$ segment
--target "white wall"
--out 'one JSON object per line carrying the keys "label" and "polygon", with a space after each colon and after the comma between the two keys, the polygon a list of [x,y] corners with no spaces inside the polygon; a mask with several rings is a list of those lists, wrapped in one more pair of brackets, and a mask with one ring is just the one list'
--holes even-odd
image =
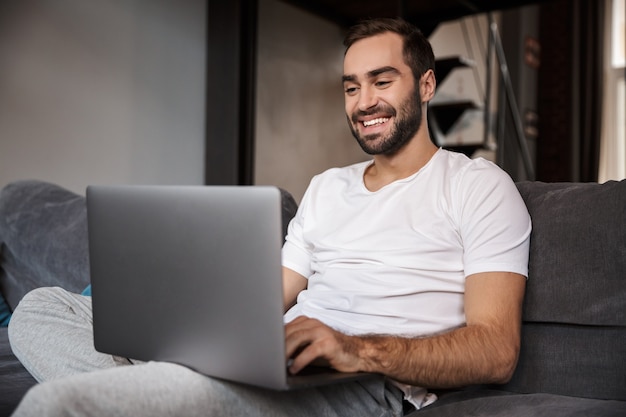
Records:
{"label": "white wall", "polygon": [[183,183],[200,184],[203,180],[205,70],[205,2],[201,0],[116,0],[106,1],[4,0],[0,6],[0,187],[13,180],[34,178],[54,182],[80,193],[91,183]]}

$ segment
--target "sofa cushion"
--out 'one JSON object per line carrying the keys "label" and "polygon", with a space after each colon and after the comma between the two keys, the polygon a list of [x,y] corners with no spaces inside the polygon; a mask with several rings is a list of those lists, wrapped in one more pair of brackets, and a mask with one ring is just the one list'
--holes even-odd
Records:
{"label": "sofa cushion", "polygon": [[[58,286],[77,293],[89,290],[89,272],[86,209],[85,198],[55,184],[34,180],[11,182],[0,191],[0,297],[4,296],[12,310],[26,293],[35,288],[45,286]],[[288,191],[280,188],[282,208],[282,232],[285,237],[289,222],[297,210],[297,203]]]}
{"label": "sofa cushion", "polygon": [[530,247],[529,276],[524,305],[523,319],[528,322],[540,322],[608,326],[624,326],[626,322],[626,180],[603,183],[556,183],[522,182],[517,185],[530,213],[533,225]]}
{"label": "sofa cushion", "polygon": [[84,198],[61,187],[41,181],[19,181],[6,185],[0,193],[0,290],[12,309],[27,292],[40,286],[59,286],[78,293],[89,284],[87,241],[86,211]]}
{"label": "sofa cushion", "polygon": [[21,364],[18,359],[14,356],[11,350],[8,339],[7,328],[0,328],[0,416],[9,416],[16,407],[23,396],[30,387],[36,384],[35,380]]}
{"label": "sofa cushion", "polygon": [[522,341],[518,365],[511,381],[500,389],[522,393],[539,392],[599,399],[626,400],[626,276],[626,180],[603,183],[558,183],[522,182],[517,184],[531,216],[533,227],[530,243],[529,275],[523,309]]}
{"label": "sofa cushion", "polygon": [[626,328],[614,326],[585,326],[564,324],[536,323],[524,323],[522,330],[522,344],[517,368],[511,380],[499,389],[522,393],[540,392],[597,399],[606,399],[626,401]]}

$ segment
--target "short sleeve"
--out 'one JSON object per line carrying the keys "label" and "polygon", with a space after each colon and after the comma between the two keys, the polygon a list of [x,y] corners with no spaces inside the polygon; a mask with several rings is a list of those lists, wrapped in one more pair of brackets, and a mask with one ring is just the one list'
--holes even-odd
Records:
{"label": "short sleeve", "polygon": [[304,229],[305,213],[307,209],[311,191],[311,186],[309,186],[304,195],[295,215],[291,220],[288,226],[285,242],[282,248],[282,266],[292,270],[307,278],[312,274],[311,262],[312,256],[311,246],[306,243],[304,235]]}
{"label": "short sleeve", "polygon": [[489,161],[478,160],[460,176],[456,193],[460,197],[459,205],[460,231],[464,249],[464,259],[465,277],[482,272],[505,271],[528,276],[528,267],[531,221],[527,208],[513,181],[507,173]]}

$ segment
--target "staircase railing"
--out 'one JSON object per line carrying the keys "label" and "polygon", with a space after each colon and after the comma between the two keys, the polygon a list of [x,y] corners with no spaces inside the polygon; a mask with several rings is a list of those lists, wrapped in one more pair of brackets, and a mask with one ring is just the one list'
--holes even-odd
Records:
{"label": "staircase railing", "polygon": [[[508,106],[513,121],[516,137],[527,179],[531,180],[535,180],[535,172],[534,167],[523,127],[522,120],[515,95],[501,39],[498,31],[498,27],[493,17],[492,13],[487,13],[489,21],[489,28],[486,75],[487,79],[486,85],[485,110],[485,144],[487,140],[492,124],[492,115],[490,111],[490,90],[492,73],[492,57],[495,55],[498,61],[499,79],[503,83],[504,89],[502,96]],[[504,124],[505,118],[501,115],[499,121],[500,125],[495,138],[497,149],[503,149],[504,133]]]}

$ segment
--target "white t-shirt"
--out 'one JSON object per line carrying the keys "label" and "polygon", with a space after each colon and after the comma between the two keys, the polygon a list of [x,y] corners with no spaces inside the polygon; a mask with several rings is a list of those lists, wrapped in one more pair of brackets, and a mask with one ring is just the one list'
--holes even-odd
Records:
{"label": "white t-shirt", "polygon": [[384,334],[406,336],[423,336],[448,330],[465,324],[463,297],[466,277],[479,272],[506,271],[527,275],[529,240],[531,224],[527,209],[510,176],[494,164],[484,159],[470,159],[463,155],[440,149],[422,169],[410,177],[396,181],[375,192],[368,191],[363,182],[364,171],[373,162],[365,162],[342,168],[332,168],[313,178],[290,225],[282,253],[283,265],[308,278],[308,288],[300,293],[296,305],[285,314],[286,323],[302,314],[317,319],[346,334]]}

